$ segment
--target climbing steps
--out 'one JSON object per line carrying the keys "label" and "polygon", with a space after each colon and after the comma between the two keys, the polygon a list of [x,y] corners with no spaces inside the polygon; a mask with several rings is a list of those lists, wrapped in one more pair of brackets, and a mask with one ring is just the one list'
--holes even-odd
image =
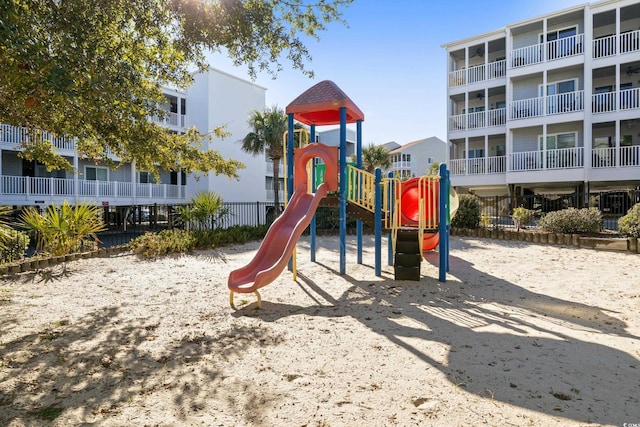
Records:
{"label": "climbing steps", "polygon": [[420,250],[420,246],[418,229],[398,229],[395,250],[395,257],[394,266],[395,280],[409,280],[420,281],[420,267],[422,256]]}

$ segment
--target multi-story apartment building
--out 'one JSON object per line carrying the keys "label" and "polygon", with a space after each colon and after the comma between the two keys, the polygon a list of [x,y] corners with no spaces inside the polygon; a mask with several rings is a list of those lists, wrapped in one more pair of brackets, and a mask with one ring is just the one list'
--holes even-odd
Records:
{"label": "multi-story apartment building", "polygon": [[640,2],[631,0],[602,0],[515,23],[500,29],[443,45],[447,53],[447,140],[450,146],[447,154],[452,184],[462,190],[470,190],[482,195],[561,194],[576,193],[585,194],[611,190],[631,190],[640,186]]}
{"label": "multi-story apartment building", "polygon": [[393,172],[395,176],[404,179],[427,175],[432,164],[446,161],[446,155],[447,147],[445,142],[436,137],[430,137],[411,142],[389,151],[392,163],[389,171]]}
{"label": "multi-story apartment building", "polygon": [[52,137],[52,141],[59,153],[68,158],[76,170],[47,172],[43,165],[21,159],[18,154],[25,132],[22,128],[6,124],[0,124],[0,204],[18,207],[25,206],[46,206],[54,203],[59,204],[66,200],[72,203],[84,201],[102,206],[108,211],[123,213],[129,211],[131,207],[168,206],[187,203],[197,191],[215,191],[226,201],[244,200],[265,201],[265,192],[248,183],[263,179],[265,172],[264,162],[258,157],[253,157],[241,152],[239,142],[249,131],[247,120],[250,111],[254,109],[263,110],[265,105],[265,88],[214,69],[195,76],[195,84],[186,92],[165,88],[166,102],[164,107],[168,113],[160,122],[171,132],[185,132],[188,127],[195,126],[202,132],[207,132],[217,126],[225,125],[231,136],[222,140],[214,138],[208,146],[217,150],[226,158],[230,157],[244,162],[247,168],[240,171],[241,181],[211,175],[204,177],[160,170],[159,183],[149,172],[137,169],[134,164],[124,163],[115,169],[83,159],[75,150],[75,143],[72,139]]}

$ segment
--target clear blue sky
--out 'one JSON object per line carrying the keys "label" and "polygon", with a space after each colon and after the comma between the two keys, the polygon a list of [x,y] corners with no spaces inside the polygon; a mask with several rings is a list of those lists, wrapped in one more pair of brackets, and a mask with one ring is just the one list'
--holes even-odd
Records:
{"label": "clear blue sky", "polygon": [[[277,105],[283,108],[299,95],[319,81],[332,80],[351,98],[365,114],[363,125],[363,145],[395,141],[402,145],[418,139],[434,136],[446,141],[446,54],[440,45],[501,28],[506,25],[587,2],[576,0],[462,0],[446,2],[441,0],[355,0],[343,13],[349,27],[338,24],[331,24],[318,42],[311,40],[306,44],[313,58],[310,67],[316,74],[312,80],[289,68],[285,58],[282,63],[285,68],[274,81],[269,75],[259,75],[255,82],[268,88],[266,96],[267,106]],[[213,58],[211,66],[244,78],[249,78],[245,68],[234,68],[226,58],[218,56]]]}

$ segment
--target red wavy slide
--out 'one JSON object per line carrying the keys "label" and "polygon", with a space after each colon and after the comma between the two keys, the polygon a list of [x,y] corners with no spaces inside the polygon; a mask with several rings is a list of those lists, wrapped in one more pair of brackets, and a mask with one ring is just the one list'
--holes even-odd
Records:
{"label": "red wavy slide", "polygon": [[228,280],[228,286],[231,291],[231,302],[233,306],[233,292],[246,293],[256,292],[260,288],[270,283],[278,277],[287,264],[300,236],[310,223],[321,199],[327,196],[327,186],[324,182],[318,188],[315,194],[307,193],[305,184],[299,185],[281,216],[276,219],[269,229],[253,259],[245,266],[230,273]]}

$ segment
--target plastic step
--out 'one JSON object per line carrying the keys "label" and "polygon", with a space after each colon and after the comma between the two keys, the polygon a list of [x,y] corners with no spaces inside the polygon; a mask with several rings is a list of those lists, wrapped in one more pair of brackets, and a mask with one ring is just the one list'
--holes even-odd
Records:
{"label": "plastic step", "polygon": [[404,241],[396,240],[396,254],[401,253],[416,254],[420,254],[420,245],[417,239],[410,241]]}
{"label": "plastic step", "polygon": [[395,276],[395,280],[405,280],[420,281],[420,266],[414,267],[409,267],[397,266],[394,268]]}
{"label": "plastic step", "polygon": [[407,267],[413,267],[417,266],[419,267],[422,260],[422,255],[413,253],[396,253],[394,262],[394,266]]}

